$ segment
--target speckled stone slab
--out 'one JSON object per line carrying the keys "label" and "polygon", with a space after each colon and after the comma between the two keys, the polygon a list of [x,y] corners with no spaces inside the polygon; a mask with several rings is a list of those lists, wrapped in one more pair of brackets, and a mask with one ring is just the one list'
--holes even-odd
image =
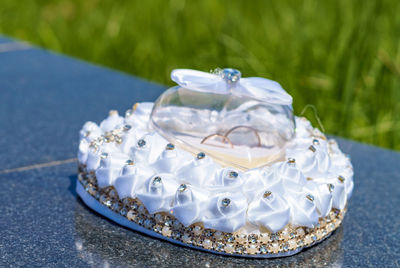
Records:
{"label": "speckled stone slab", "polygon": [[0,44],[5,43],[15,42],[15,41],[11,39],[6,37],[0,36]]}
{"label": "speckled stone slab", "polygon": [[[161,93],[165,87],[114,71],[77,60],[32,47],[25,49],[19,49],[2,52],[0,44],[0,134],[0,169],[10,169],[22,166],[76,157],[79,130],[86,121],[103,119],[111,108],[123,113],[138,101],[154,101]],[[10,43],[10,39],[3,39]]]}
{"label": "speckled stone slab", "polygon": [[[340,147],[351,156],[355,174],[355,188],[342,226],[329,238],[321,243],[294,256],[275,259],[249,259],[221,256],[189,249],[143,235],[119,226],[88,209],[75,194],[76,163],[60,164],[51,161],[73,158],[77,153],[78,132],[83,123],[88,120],[100,121],[113,108],[122,112],[137,101],[153,101],[165,88],[139,79],[35,48],[0,52],[0,152],[0,267],[133,267],[189,266],[210,267],[276,266],[283,267],[400,267],[400,153],[339,139]],[[33,168],[28,165],[50,162],[49,167]],[[0,37],[0,43],[14,41]]]}

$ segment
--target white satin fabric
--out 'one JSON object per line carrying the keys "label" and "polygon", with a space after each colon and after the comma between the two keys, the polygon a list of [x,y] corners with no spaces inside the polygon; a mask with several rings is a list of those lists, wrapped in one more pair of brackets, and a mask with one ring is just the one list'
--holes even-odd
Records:
{"label": "white satin fabric", "polygon": [[122,124],[124,122],[124,118],[118,115],[119,114],[115,111],[114,111],[110,113],[110,114],[106,119],[101,122],[100,127],[103,130],[101,131],[107,132],[111,131]]}
{"label": "white satin fabric", "polygon": [[327,216],[331,210],[333,202],[333,196],[332,196],[329,184],[325,183],[317,183],[313,181],[309,181],[304,187],[306,192],[310,194],[314,197],[314,202],[316,206],[319,215],[323,217]]}
{"label": "white satin fabric", "polygon": [[128,156],[124,154],[116,152],[111,152],[113,153],[107,153],[107,157],[100,160],[100,163],[99,168],[97,168],[95,172],[96,174],[97,182],[99,187],[105,187],[114,184],[114,180],[119,176],[123,167],[125,163],[128,159]]}
{"label": "white satin fabric", "polygon": [[294,140],[287,150],[285,155],[289,158],[293,158],[296,162],[295,164],[304,175],[305,176],[311,178],[317,178],[326,176],[326,173],[329,171],[331,164],[330,158],[328,154],[327,145],[326,141],[310,137],[303,138]]}
{"label": "white satin fabric", "polygon": [[[150,214],[158,212],[166,212],[170,210],[172,203],[174,199],[176,190],[179,185],[172,174],[164,173],[159,173],[154,176],[150,177],[146,179],[144,185],[137,192],[137,196],[142,202],[145,206]],[[160,182],[155,183],[156,178],[161,178]]]}
{"label": "white satin fabric", "polygon": [[[248,220],[253,224],[259,226],[263,226],[267,228],[274,233],[282,229],[289,223],[290,215],[290,208],[287,202],[282,195],[282,192],[278,191],[271,191],[271,195],[267,197],[263,196],[266,190],[262,190],[254,193],[254,197],[253,201],[249,204],[248,211]],[[270,192],[271,187],[266,188]]]}
{"label": "white satin fabric", "polygon": [[212,182],[214,182],[218,172],[221,168],[219,164],[215,163],[210,157],[206,156],[202,159],[192,158],[190,162],[183,165],[176,171],[177,177],[180,181],[188,183],[194,186],[202,188],[206,188],[212,185]]}
{"label": "white satin fabric", "polygon": [[280,84],[275,81],[259,77],[241,78],[234,84],[227,83],[221,75],[188,69],[176,69],[171,72],[171,79],[182,87],[193,90],[203,92],[208,92],[218,94],[226,94],[231,93],[240,96],[246,96],[258,99],[271,103],[285,105],[292,105],[292,97],[282,88]]}
{"label": "white satin fabric", "polygon": [[290,207],[290,223],[295,226],[303,226],[307,227],[312,228],[318,223],[318,219],[319,217],[315,203],[311,201],[307,198],[307,194],[306,190],[301,192],[291,193],[285,195],[285,199],[287,200]]}
{"label": "white satin fabric", "polygon": [[114,184],[115,188],[118,189],[119,198],[123,198],[127,197],[136,198],[136,190],[141,188],[146,180],[147,179],[155,175],[155,170],[148,166],[140,164],[134,165],[125,165],[122,170],[121,175],[116,178]]}
{"label": "white satin fabric", "polygon": [[156,160],[151,166],[156,170],[160,172],[171,173],[172,173],[178,170],[181,166],[185,166],[191,162],[193,158],[191,154],[185,151],[175,148],[177,149],[171,150],[165,150],[160,154]]}
{"label": "white satin fabric", "polygon": [[[229,168],[223,168],[207,155],[200,159],[179,148],[166,149],[167,141],[156,133],[149,130],[147,125],[152,107],[151,103],[139,104],[135,112],[123,118],[113,113],[98,126],[91,122],[86,123],[81,130],[78,156],[79,162],[86,165],[88,170],[95,171],[99,186],[103,187],[113,185],[121,197],[139,198],[150,213],[163,212],[173,214],[185,227],[200,221],[205,227],[227,232],[234,232],[241,228],[266,228],[273,232],[279,231],[288,224],[311,227],[318,223],[318,218],[328,215],[332,208],[343,209],[351,195],[353,188],[353,170],[349,158],[343,154],[333,140],[326,141],[312,136],[320,133],[304,118],[296,118],[296,136],[287,147],[285,160],[266,167],[258,168],[242,172]],[[104,143],[96,150],[90,147],[90,143],[101,135],[129,123],[133,128],[122,133],[122,143]],[[131,160],[135,163],[128,166],[126,160]],[[154,181],[155,177],[161,177],[160,183]],[[263,197],[266,191],[272,192],[269,196]],[[287,161],[291,157],[295,161]],[[222,201],[229,198],[229,202]]]}
{"label": "white satin fabric", "polygon": [[148,164],[150,163],[154,163],[156,160],[165,149],[168,142],[164,139],[157,133],[153,132],[154,133],[147,133],[139,140],[145,143],[142,146],[138,141],[131,149],[130,154],[132,159],[136,163],[144,163]]}
{"label": "white satin fabric", "polygon": [[203,211],[205,211],[209,195],[209,193],[201,188],[195,187],[189,184],[185,184],[187,188],[183,191],[177,190],[175,193],[175,199],[173,200],[172,207],[170,213],[176,217],[184,226],[189,226],[194,223],[200,222],[203,215]]}
{"label": "white satin fabric", "polygon": [[149,102],[143,102],[138,106],[136,107],[135,111],[125,117],[125,123],[136,127],[134,128],[147,131],[147,128],[148,122],[150,118],[150,113],[153,106],[153,103]]}
{"label": "white satin fabric", "polygon": [[93,140],[102,135],[103,131],[96,123],[88,121],[89,122],[86,122],[80,131],[80,140],[85,140],[90,143]]}
{"label": "white satin fabric", "polygon": [[[246,224],[246,213],[248,204],[245,196],[240,192],[221,192],[219,193],[215,193],[209,200],[205,210],[202,212],[203,216],[201,217],[205,228],[209,228],[221,231],[228,232],[233,232],[239,229]],[[224,198],[228,198],[230,200],[230,204],[227,206],[222,205]]]}

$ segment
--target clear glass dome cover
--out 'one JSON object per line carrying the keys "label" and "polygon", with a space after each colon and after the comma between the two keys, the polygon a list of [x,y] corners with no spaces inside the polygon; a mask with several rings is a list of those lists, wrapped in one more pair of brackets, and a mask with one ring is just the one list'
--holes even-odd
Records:
{"label": "clear glass dome cover", "polygon": [[277,82],[263,78],[254,77],[248,78],[241,78],[241,73],[233,69],[225,69],[210,73],[184,69],[178,69],[171,72],[171,77],[178,85],[167,90],[156,101],[151,114],[151,127],[170,142],[181,148],[194,154],[204,152],[222,165],[244,170],[270,164],[283,159],[286,144],[294,137],[295,125],[292,107],[292,99]]}

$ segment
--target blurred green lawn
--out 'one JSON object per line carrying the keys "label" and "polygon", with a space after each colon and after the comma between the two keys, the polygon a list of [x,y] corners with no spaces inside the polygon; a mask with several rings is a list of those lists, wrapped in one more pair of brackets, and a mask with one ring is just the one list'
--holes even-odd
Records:
{"label": "blurred green lawn", "polygon": [[[0,6],[0,32],[57,51],[134,74],[144,78],[171,85],[169,74],[173,68],[193,68],[207,71],[219,67],[233,67],[241,70],[244,76],[262,76],[279,81],[294,98],[294,108],[298,115],[307,104],[314,104],[328,133],[400,150],[400,0],[354,1],[347,0],[265,1],[185,1],[181,0],[169,1],[160,0],[154,1],[76,0],[72,1],[60,0],[47,1],[41,0],[2,0]],[[313,112],[310,108],[305,115],[316,124]]]}

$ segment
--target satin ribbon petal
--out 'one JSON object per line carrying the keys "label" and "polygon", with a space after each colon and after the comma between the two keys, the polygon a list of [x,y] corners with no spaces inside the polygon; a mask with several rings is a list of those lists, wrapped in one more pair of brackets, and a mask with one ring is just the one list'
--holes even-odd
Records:
{"label": "satin ribbon petal", "polygon": [[242,78],[237,83],[227,83],[220,75],[188,69],[176,69],[171,72],[171,79],[182,87],[195,91],[219,94],[230,94],[230,93],[241,96],[246,96],[270,103],[284,105],[292,105],[292,97],[283,89],[279,83],[268,79],[256,77]]}

